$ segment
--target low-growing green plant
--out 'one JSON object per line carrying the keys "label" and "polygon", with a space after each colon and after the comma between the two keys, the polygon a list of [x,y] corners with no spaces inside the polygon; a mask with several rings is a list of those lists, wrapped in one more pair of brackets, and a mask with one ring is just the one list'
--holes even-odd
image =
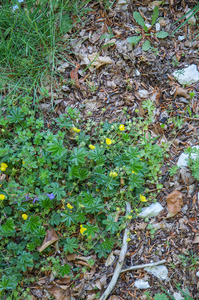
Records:
{"label": "low-growing green plant", "polygon": [[[145,135],[153,114],[152,106],[147,105],[149,115],[145,120],[140,117],[127,120],[125,124],[102,122],[98,125],[90,119],[86,124],[81,121],[79,113],[75,108],[67,107],[67,113],[48,121],[53,125],[52,129],[46,128],[46,123],[42,117],[35,118],[35,112],[29,109],[25,105],[21,108],[13,107],[4,111],[0,119],[1,142],[0,155],[0,174],[1,178],[0,195],[1,215],[0,234],[0,263],[2,267],[0,271],[0,290],[2,295],[8,296],[10,290],[14,291],[21,279],[26,280],[26,273],[30,272],[34,277],[34,270],[39,269],[41,273],[49,269],[61,277],[68,274],[74,278],[78,274],[66,263],[62,263],[62,255],[78,252],[87,255],[93,250],[99,258],[106,257],[110,253],[114,246],[121,246],[121,242],[116,235],[123,230],[129,220],[137,217],[138,208],[155,196],[148,193],[146,186],[153,184],[160,190],[162,186],[159,182],[160,169],[164,160],[164,148],[159,147],[155,142],[156,139]],[[40,253],[37,248],[43,243],[47,230],[53,229],[59,233],[59,250],[50,246]],[[132,211],[129,216],[125,216],[125,205],[127,201],[131,203]],[[119,220],[114,219],[120,210]]]}
{"label": "low-growing green plant", "polygon": [[[135,12],[133,13],[133,17],[138,24],[142,27],[144,31],[146,36],[151,36],[152,38],[152,34],[148,32],[150,32],[150,30],[156,22],[158,18],[159,14],[159,8],[160,7],[156,6],[153,11],[153,12],[150,29],[147,25],[146,25],[143,18],[139,12]],[[130,37],[128,38],[128,42],[134,46],[139,43],[139,42],[142,38],[142,36],[141,34],[136,36]],[[147,38],[146,41],[143,43],[142,48],[143,51],[148,51],[151,47],[150,41]],[[155,34],[157,38],[163,39],[167,37],[168,35],[168,33],[164,31],[160,31]],[[158,50],[159,49],[154,50],[157,52]]]}

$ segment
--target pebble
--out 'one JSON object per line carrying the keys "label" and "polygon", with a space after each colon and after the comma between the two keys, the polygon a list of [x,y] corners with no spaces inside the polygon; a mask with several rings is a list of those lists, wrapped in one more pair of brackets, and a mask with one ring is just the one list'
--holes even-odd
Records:
{"label": "pebble", "polygon": [[139,288],[140,289],[145,289],[150,288],[150,286],[148,282],[149,281],[145,281],[141,279],[140,280],[136,280],[134,283],[135,287]]}
{"label": "pebble", "polygon": [[183,41],[185,38],[186,37],[181,35],[179,36],[178,37],[178,41]]}
{"label": "pebble", "polygon": [[157,277],[158,278],[162,280],[165,280],[167,278],[168,270],[166,267],[167,266],[161,265],[157,266],[147,267],[143,269]]}
{"label": "pebble", "polygon": [[[185,167],[188,166],[188,159],[189,155],[184,153],[182,153],[179,158],[177,164],[177,166],[181,167]],[[197,155],[198,154],[191,154],[191,158],[194,159],[196,159]],[[195,148],[199,149],[199,146],[197,145],[195,146],[193,146],[192,149]]]}
{"label": "pebble", "polygon": [[160,31],[161,26],[159,25],[161,24],[157,23],[155,25],[157,33],[159,31]]}
{"label": "pebble", "polygon": [[143,218],[148,217],[152,217],[156,216],[164,209],[162,205],[159,203],[157,202],[152,204],[148,207],[144,208],[140,214],[138,216]]}

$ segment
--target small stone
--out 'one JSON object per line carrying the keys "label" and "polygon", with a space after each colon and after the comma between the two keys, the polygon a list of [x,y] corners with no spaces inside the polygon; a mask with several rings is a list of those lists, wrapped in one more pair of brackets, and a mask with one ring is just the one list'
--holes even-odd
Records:
{"label": "small stone", "polygon": [[157,277],[158,278],[164,280],[167,278],[168,271],[166,267],[167,266],[160,265],[158,266],[147,267],[143,269]]}
{"label": "small stone", "polygon": [[134,283],[135,287],[139,288],[140,289],[145,289],[150,288],[150,286],[148,282],[149,281],[145,281],[141,279],[140,280],[136,280]]}
{"label": "small stone", "polygon": [[145,23],[146,27],[149,28],[151,27],[151,24],[147,23]]}
{"label": "small stone", "polygon": [[173,296],[175,299],[176,300],[184,300],[184,299],[181,294],[182,293],[176,292],[174,292]]}
{"label": "small stone", "polygon": [[181,70],[180,70],[173,72],[173,75],[174,77],[180,84],[185,85],[189,85],[198,81],[199,81],[199,73],[196,65],[193,64],[188,67]]}
{"label": "small stone", "polygon": [[159,25],[161,24],[157,23],[155,25],[157,33],[159,31],[160,31],[161,26]]}
{"label": "small stone", "polygon": [[157,202],[152,204],[148,207],[144,208],[140,214],[139,213],[139,217],[145,218],[146,217],[152,217],[156,216],[164,209],[160,203]]}
{"label": "small stone", "polygon": [[136,69],[135,72],[135,76],[140,76],[140,73],[138,69]]}
{"label": "small stone", "polygon": [[147,90],[141,89],[143,90],[140,90],[137,92],[139,97],[145,99],[149,97],[149,94]]}
{"label": "small stone", "polygon": [[181,35],[179,36],[178,37],[178,41],[183,41],[185,38],[186,37]]}
{"label": "small stone", "polygon": [[[181,167],[185,167],[188,166],[188,159],[189,155],[184,153],[182,153],[179,158],[177,164],[177,166]],[[195,158],[199,155],[195,154],[191,154],[191,158],[193,159],[197,159]],[[193,147],[192,146],[192,150],[194,148],[199,149],[199,146],[197,145]]]}
{"label": "small stone", "polygon": [[199,270],[196,274],[197,277],[199,277]]}

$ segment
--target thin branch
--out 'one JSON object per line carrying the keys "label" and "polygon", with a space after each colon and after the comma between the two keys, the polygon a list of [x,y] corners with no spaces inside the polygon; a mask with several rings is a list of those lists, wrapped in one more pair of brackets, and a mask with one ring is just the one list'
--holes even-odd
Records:
{"label": "thin branch", "polygon": [[134,270],[142,268],[155,266],[166,263],[168,261],[164,260],[160,260],[162,261],[152,263],[146,264],[141,265],[133,266],[129,268],[121,270],[120,273],[126,272],[132,270]]}
{"label": "thin branch", "polygon": [[[127,227],[124,232],[123,241],[123,243],[119,257],[119,259],[114,272],[112,279],[107,288],[103,294],[100,298],[100,300],[106,300],[107,298],[114,288],[116,284],[120,273],[122,268],[127,251],[128,241],[127,241],[129,233],[129,229]],[[131,210],[130,202],[129,204],[127,201],[126,206],[126,215],[129,215]],[[128,227],[128,224],[127,225]]]}

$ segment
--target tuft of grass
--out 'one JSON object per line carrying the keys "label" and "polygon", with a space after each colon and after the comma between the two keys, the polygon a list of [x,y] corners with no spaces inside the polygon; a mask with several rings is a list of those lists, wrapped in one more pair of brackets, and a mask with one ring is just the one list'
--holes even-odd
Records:
{"label": "tuft of grass", "polygon": [[[47,80],[52,84],[55,75],[57,59],[62,46],[59,42],[61,37],[72,29],[81,19],[84,13],[88,10],[85,6],[90,0],[84,1],[75,0],[71,1],[55,0],[57,1],[37,0],[39,1],[28,0],[21,3],[15,1],[3,0],[0,12],[0,36],[1,40],[0,49],[0,66],[1,76],[0,93],[3,98],[4,102],[10,105],[21,96],[29,94],[37,99],[36,93],[38,88],[42,87],[42,83]],[[75,15],[75,22],[73,17]]]}

